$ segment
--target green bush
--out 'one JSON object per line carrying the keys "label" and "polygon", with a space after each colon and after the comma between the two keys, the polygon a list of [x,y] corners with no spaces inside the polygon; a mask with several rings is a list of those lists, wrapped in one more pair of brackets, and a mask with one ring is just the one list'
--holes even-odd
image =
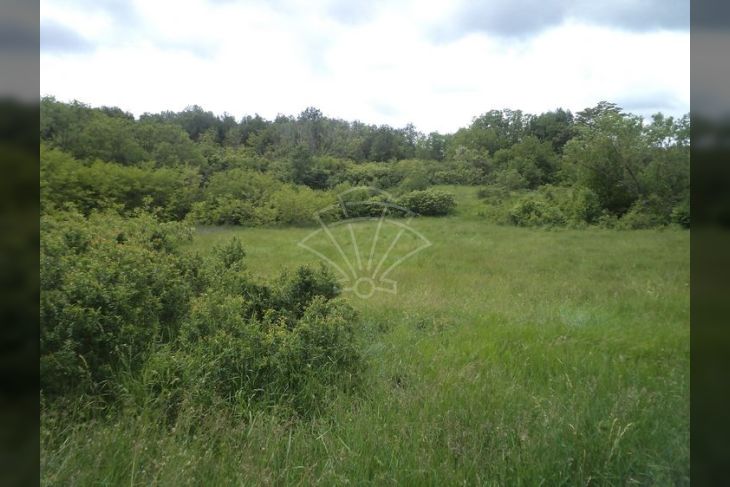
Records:
{"label": "green bush", "polygon": [[219,225],[257,226],[272,223],[276,220],[276,210],[266,206],[257,206],[251,201],[230,196],[223,196],[193,204],[187,219],[196,224]]}
{"label": "green bush", "polygon": [[509,212],[510,221],[515,225],[520,226],[561,226],[566,224],[567,220],[565,216],[558,206],[541,195],[533,193],[529,193],[523,197],[513,206]]}
{"label": "green bush", "polygon": [[287,272],[283,272],[276,284],[273,307],[288,312],[291,318],[299,318],[314,299],[318,295],[329,300],[338,296],[340,292],[339,285],[330,271],[326,267],[320,266],[317,270],[307,266],[300,266],[291,277]]}
{"label": "green bush", "polygon": [[346,174],[335,180],[338,183],[346,182],[356,186],[364,186],[380,188],[389,188],[397,186],[404,176],[398,172],[393,164],[385,163],[366,163],[364,164],[354,164],[348,167]]}
{"label": "green bush", "polygon": [[425,161],[417,160],[401,160],[394,164],[394,170],[400,180],[398,186],[401,191],[408,191],[423,190],[430,186],[432,171],[430,171],[431,164]]}
{"label": "green bush", "polygon": [[87,219],[77,213],[61,213],[43,216],[41,248],[41,391],[50,400],[90,394],[113,401],[119,398],[136,407],[156,406],[172,422],[182,407],[202,412],[214,404],[280,406],[300,414],[311,414],[332,394],[356,386],[362,365],[355,338],[357,315],[349,305],[337,299],[340,290],[336,280],[326,268],[301,267],[269,284],[256,282],[246,270],[244,245],[236,238],[215,247],[205,260],[178,250],[180,243],[191,238],[191,230],[178,223],[161,224],[150,214],[140,213],[126,220],[114,212],[94,213]]}
{"label": "green bush", "polygon": [[369,217],[380,217],[385,212],[391,216],[401,216],[402,214],[392,197],[388,194],[379,192],[369,187],[351,187],[349,184],[345,183],[337,186],[334,190],[337,194],[338,203],[335,210],[324,215],[330,220]]}
{"label": "green bush", "polygon": [[228,269],[235,265],[242,263],[246,253],[240,241],[237,237],[234,237],[223,245],[217,245],[213,247],[212,252],[213,256],[227,269]]}
{"label": "green bush", "polygon": [[484,182],[484,175],[482,171],[470,164],[460,161],[443,161],[438,164],[434,164],[430,167],[432,184],[470,185],[480,184]]}
{"label": "green bush", "polygon": [[[558,226],[583,227],[590,224],[596,224],[601,216],[601,210],[597,196],[589,189],[581,187],[560,187],[549,185],[543,185],[538,190],[525,193],[517,198],[516,202],[507,208],[507,222],[519,226]],[[496,192],[491,186],[489,191],[482,191],[483,197],[494,200]]]}
{"label": "green bush", "polygon": [[72,205],[87,215],[94,209],[120,208],[124,214],[129,214],[137,208],[153,208],[164,220],[180,220],[189,212],[192,204],[199,197],[198,190],[200,178],[196,171],[187,167],[171,168],[163,168],[128,166],[98,161],[86,164],[61,151],[41,146],[40,158],[41,208],[44,213],[56,208]]}
{"label": "green bush", "polygon": [[48,393],[61,392],[80,388],[87,391],[102,386],[121,366],[136,368],[156,342],[168,340],[175,336],[181,319],[187,312],[188,303],[195,289],[198,261],[175,252],[177,243],[190,238],[190,232],[179,224],[160,224],[151,216],[144,214],[126,220],[115,214],[92,214],[88,221],[77,214],[45,215],[41,221],[41,387]]}
{"label": "green bush", "polygon": [[400,183],[399,188],[406,191],[425,190],[430,184],[428,175],[424,172],[418,172],[411,174],[407,175]]}
{"label": "green bush", "polygon": [[477,193],[477,197],[491,203],[498,203],[503,201],[509,198],[510,192],[502,186],[496,185],[487,185],[489,186],[484,186],[478,189]]}
{"label": "green bush", "polygon": [[657,227],[665,225],[669,223],[669,217],[650,200],[638,200],[630,207],[629,211],[622,215],[617,224],[617,228],[626,229],[644,229]]}
{"label": "green bush", "polygon": [[286,186],[273,194],[269,201],[269,205],[274,209],[276,216],[276,222],[284,224],[310,224],[316,222],[315,214],[319,211],[335,203],[335,198],[329,193],[321,191],[315,191],[307,187],[299,186]]}
{"label": "green bush", "polygon": [[495,184],[509,190],[516,190],[523,189],[528,187],[528,182],[515,168],[508,168],[495,173],[494,180]]}
{"label": "green bush", "polygon": [[604,210],[598,218],[596,222],[598,227],[606,229],[612,229],[618,227],[618,218],[614,215]]}
{"label": "green bush", "polygon": [[573,225],[590,224],[596,223],[601,214],[600,202],[597,195],[588,188],[580,187],[574,187],[567,190],[561,204],[562,210],[565,215],[568,222]]}
{"label": "green bush", "polygon": [[357,315],[350,306],[336,299],[339,290],[331,274],[324,269],[299,268],[293,275],[284,274],[272,287],[260,286],[255,290],[250,285],[250,278],[235,267],[223,271],[225,284],[214,284],[204,293],[192,299],[190,315],[182,325],[178,348],[163,347],[147,363],[142,375],[147,396],[164,392],[167,402],[161,404],[169,414],[173,414],[179,404],[185,401],[204,409],[220,402],[247,408],[255,404],[267,406],[277,405],[290,408],[298,414],[311,414],[324,404],[329,394],[338,390],[351,388],[357,385],[362,364],[355,338]]}
{"label": "green bush", "polygon": [[417,214],[427,216],[441,216],[446,215],[452,212],[456,205],[454,194],[434,189],[428,189],[421,191],[414,191],[406,194],[400,197],[397,202],[399,205]]}

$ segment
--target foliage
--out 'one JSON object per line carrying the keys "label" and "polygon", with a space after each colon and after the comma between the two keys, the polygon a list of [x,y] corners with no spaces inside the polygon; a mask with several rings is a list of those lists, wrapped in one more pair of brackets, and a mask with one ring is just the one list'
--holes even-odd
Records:
{"label": "foliage", "polygon": [[484,174],[481,169],[463,161],[445,161],[437,165],[431,165],[428,169],[431,176],[431,182],[434,184],[449,184],[472,185],[481,184],[484,180]]}
{"label": "foliage", "polygon": [[77,213],[60,213],[43,216],[41,258],[41,389],[46,398],[72,398],[82,394],[103,395],[108,402],[124,396],[141,408],[150,397],[170,414],[186,399],[195,407],[221,401],[250,407],[252,403],[281,405],[303,414],[314,411],[332,388],[355,387],[361,364],[354,340],[356,315],[351,307],[335,299],[340,291],[329,271],[302,267],[270,284],[257,284],[245,270],[243,245],[236,239],[215,248],[206,259],[180,251],[180,244],[192,237],[189,229],[178,223],[160,223],[152,216],[142,212],[126,219],[113,212],[93,213],[87,219]]}
{"label": "foliage", "polygon": [[93,210],[120,207],[127,213],[138,208],[146,207],[156,210],[165,220],[179,220],[185,216],[198,196],[199,177],[194,170],[184,167],[154,169],[150,167],[126,166],[104,162],[98,160],[85,164],[58,149],[50,149],[42,144],[40,154],[41,210],[46,211],[53,208],[61,208],[71,205],[87,215]]}
{"label": "foliage", "polygon": [[[497,173],[495,177],[499,183],[505,184],[512,189],[518,188],[514,181],[521,181],[520,187],[535,189],[542,185],[554,182],[557,169],[557,157],[549,142],[540,142],[535,136],[527,136],[519,142],[513,145],[508,149],[501,149],[494,154],[494,162]],[[502,171],[510,172],[509,176],[499,177]]]}
{"label": "foliage", "polygon": [[92,391],[105,386],[120,366],[137,368],[155,342],[168,340],[175,336],[195,287],[196,263],[174,251],[179,241],[191,238],[189,231],[179,224],[158,224],[153,217],[142,213],[126,220],[113,213],[92,213],[88,221],[78,214],[72,213],[43,216],[41,225],[41,386],[45,393],[62,393],[77,390]]}
{"label": "foliage", "polygon": [[[243,311],[253,306],[244,296],[235,296],[219,290],[202,295],[193,301],[191,315],[184,325],[179,349],[163,348],[152,356],[144,372],[148,397],[156,397],[156,391],[167,390],[175,397],[191,402],[190,406],[206,409],[222,402],[249,409],[252,404],[291,407],[294,412],[304,415],[312,415],[327,397],[332,387],[354,387],[361,364],[354,339],[356,317],[352,308],[340,301],[334,301],[320,295],[314,295],[296,320],[288,321],[280,309],[268,308],[261,319],[249,318]],[[169,371],[170,361],[174,367],[172,377]]]}
{"label": "foliage", "polygon": [[[689,120],[656,115],[649,124],[606,102],[573,115],[560,109],[536,116],[509,110],[487,112],[454,134],[419,134],[413,126],[394,128],[333,119],[310,107],[296,117],[218,116],[199,107],[136,117],[115,107],[98,108],[46,98],[41,101],[41,323],[42,473],[46,484],[341,484],[353,482],[456,485],[494,482],[507,485],[586,483],[671,485],[688,483],[687,233],[675,229],[622,232],[583,228],[592,225],[623,230],[674,224],[689,227]],[[412,221],[434,244],[427,258],[417,257],[397,269],[398,298],[378,293],[355,309],[342,300],[338,283],[326,269],[304,265],[295,243],[312,231],[313,212],[335,203],[338,196],[349,205],[348,216],[380,216],[384,206],[396,203],[418,214],[453,217]],[[207,229],[192,241],[189,223],[291,227]],[[517,226],[579,227],[549,233],[491,225],[486,219]],[[359,185],[390,190],[398,199],[373,190],[348,191]],[[383,227],[382,239],[394,238],[398,229]],[[343,218],[337,204],[327,219]],[[285,263],[297,269],[275,277]],[[445,191],[436,184],[458,184]]]}
{"label": "foliage", "polygon": [[335,203],[335,198],[328,193],[314,191],[307,187],[285,186],[273,193],[270,199],[270,205],[275,208],[276,216],[275,215],[276,222],[284,224],[307,224],[316,223],[316,218],[314,214]]}
{"label": "foliage", "polygon": [[508,190],[514,191],[515,190],[526,189],[529,184],[522,174],[516,169],[512,167],[508,167],[496,173],[493,178],[496,185]]}
{"label": "foliage", "polygon": [[128,165],[148,161],[155,162],[160,165],[201,164],[202,158],[198,148],[181,128],[164,122],[153,123],[149,117],[136,122],[132,115],[117,108],[92,108],[78,102],[67,104],[59,102],[51,97],[46,97],[41,100],[41,124],[40,128],[41,138],[52,146],[67,152],[79,159],[90,160],[96,159]]}
{"label": "foliage", "polygon": [[218,225],[232,225],[251,226],[266,225],[274,222],[276,216],[275,211],[269,208],[255,205],[249,201],[231,196],[219,196],[221,197],[209,198],[204,201],[193,204],[187,220],[197,224]]}
{"label": "foliage", "polygon": [[276,217],[276,211],[267,205],[272,194],[284,185],[269,175],[244,169],[236,168],[223,172],[219,172],[212,175],[203,191],[203,200],[193,205],[189,218],[195,223],[220,225],[227,224],[250,226],[272,223]]}
{"label": "foliage", "polygon": [[658,197],[652,196],[646,199],[637,200],[628,211],[618,221],[617,227],[625,229],[644,229],[662,226],[670,223],[671,213],[667,211]]}
{"label": "foliage", "polygon": [[509,192],[499,185],[493,185],[482,188],[477,195],[484,199],[487,204],[495,210],[493,216],[494,222],[524,226],[544,226],[548,227],[565,226],[576,228],[581,228],[589,225],[598,224],[602,211],[597,197],[591,190],[581,187],[567,187],[547,185],[540,187],[538,191],[522,191],[513,193]]}
{"label": "foliage", "polygon": [[628,221],[632,221],[631,227],[667,223],[673,207],[689,193],[689,150],[685,133],[687,121],[683,119],[677,123],[657,115],[649,126],[645,126],[639,117],[626,114],[613,104],[604,102],[579,114],[579,122],[576,128],[578,135],[566,144],[562,172],[567,182],[588,188],[597,195],[602,209],[618,218],[629,212]]}
{"label": "foliage", "polygon": [[[571,225],[616,222],[629,213],[625,225],[631,228],[671,223],[687,225],[683,204],[689,197],[689,116],[677,119],[656,113],[649,123],[605,101],[575,114],[561,109],[534,115],[515,110],[493,110],[475,117],[470,125],[451,134],[421,134],[411,124],[399,129],[329,118],[311,106],[295,117],[281,115],[270,121],[258,116],[245,116],[238,121],[228,114],[219,116],[193,105],[178,113],[145,114],[138,118],[116,107],[93,108],[78,102],[63,103],[49,97],[41,99],[41,199],[43,212],[72,206],[87,214],[96,209],[114,208],[125,215],[138,208],[151,209],[164,220],[184,220],[199,224],[256,226],[274,224],[313,224],[314,212],[332,204],[342,185],[372,187],[400,194],[445,184],[501,186],[506,192],[536,192],[515,208],[514,219],[507,214],[518,201],[499,201],[500,221],[565,223]],[[590,198],[582,203],[544,196],[554,186],[572,187],[571,198]],[[373,216],[380,212],[384,198],[378,197],[359,206],[359,214]]]}
{"label": "foliage", "polygon": [[521,198],[511,209],[509,214],[511,222],[518,226],[560,226],[565,224],[567,220],[563,213],[553,201],[545,195],[530,193]]}
{"label": "foliage", "polygon": [[440,190],[431,189],[420,191],[414,191],[401,196],[398,200],[398,204],[418,215],[429,216],[439,216],[446,215],[452,212],[456,205],[454,195]]}

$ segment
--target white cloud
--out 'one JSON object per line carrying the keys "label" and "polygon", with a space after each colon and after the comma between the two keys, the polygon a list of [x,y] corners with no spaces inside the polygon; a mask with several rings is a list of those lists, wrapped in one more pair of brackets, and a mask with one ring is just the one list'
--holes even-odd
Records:
{"label": "white cloud", "polygon": [[631,104],[639,112],[662,110],[676,115],[689,110],[689,32],[677,31],[630,32],[569,21],[521,41],[474,32],[445,43],[434,43],[428,34],[436,21],[450,10],[446,3],[430,7],[421,2],[402,2],[348,10],[346,23],[331,14],[332,2],[294,2],[175,1],[135,2],[133,25],[116,22],[109,12],[59,0],[43,0],[40,17],[71,28],[97,45],[93,52],[41,52],[41,94],[52,94],[63,100],[77,99],[95,105],[117,105],[136,114],[166,110],[179,110],[194,103],[221,114],[226,111],[238,117],[256,112],[270,119],[278,113],[295,114],[312,104],[329,116],[402,126],[411,121],[422,131],[454,131],[488,109],[507,107],[537,113],[560,106],[578,111],[603,99]]}

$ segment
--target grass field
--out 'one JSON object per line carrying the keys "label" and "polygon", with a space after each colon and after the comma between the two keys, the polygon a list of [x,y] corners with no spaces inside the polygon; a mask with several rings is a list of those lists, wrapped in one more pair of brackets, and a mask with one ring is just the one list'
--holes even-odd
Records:
{"label": "grass field", "polygon": [[[684,485],[689,483],[689,232],[678,230],[623,231],[607,230],[536,230],[492,225],[477,217],[476,188],[459,188],[460,213],[448,218],[417,218],[411,225],[433,244],[396,267],[389,277],[398,282],[397,294],[377,292],[368,299],[344,293],[362,317],[361,346],[367,361],[366,384],[359,396],[342,396],[330,405],[328,414],[312,419],[289,421],[265,412],[238,420],[212,410],[193,436],[162,427],[154,416],[120,417],[79,424],[53,417],[44,418],[41,465],[44,485],[249,485],[259,483],[345,485]],[[296,245],[315,228],[200,228],[190,251],[204,252],[235,235],[245,244],[250,271],[268,279],[285,267],[318,262],[317,257]],[[406,253],[414,242],[403,236],[393,248]],[[354,228],[356,236],[369,234],[368,222]],[[395,229],[387,229],[381,236],[388,243]]]}

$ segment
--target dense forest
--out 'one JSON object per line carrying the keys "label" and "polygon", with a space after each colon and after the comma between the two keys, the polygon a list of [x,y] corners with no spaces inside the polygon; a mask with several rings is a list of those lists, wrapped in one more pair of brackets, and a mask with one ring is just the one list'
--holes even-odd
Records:
{"label": "dense forest", "polygon": [[314,212],[335,202],[336,196],[353,187],[366,186],[387,190],[399,205],[421,215],[445,215],[454,210],[454,198],[433,185],[479,185],[484,207],[483,216],[497,223],[525,226],[602,226],[634,229],[676,224],[689,227],[690,115],[678,119],[657,114],[648,122],[607,101],[574,114],[562,108],[534,116],[518,110],[492,110],[474,118],[470,125],[451,134],[419,133],[412,124],[402,128],[371,125],[326,117],[317,108],[308,108],[296,117],[279,115],[272,121],[250,114],[238,120],[229,114],[220,116],[194,105],[180,112],[145,113],[137,118],[117,107],[91,107],[79,102],[64,103],[48,97],[41,99],[41,204],[43,214],[69,209],[87,215],[96,210],[113,210],[127,216],[140,208],[153,212],[163,221],[186,221],[193,224],[236,225],[311,224]]}

